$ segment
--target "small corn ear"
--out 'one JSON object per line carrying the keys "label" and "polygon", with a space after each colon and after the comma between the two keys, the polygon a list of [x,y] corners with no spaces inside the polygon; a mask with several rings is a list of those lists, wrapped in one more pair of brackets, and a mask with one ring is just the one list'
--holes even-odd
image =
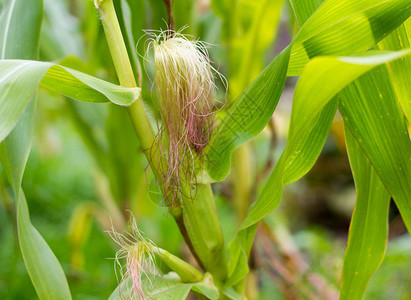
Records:
{"label": "small corn ear", "polygon": [[167,169],[163,171],[166,188],[175,199],[179,191],[179,182],[182,177],[188,177],[188,182],[194,178],[193,161],[194,157],[201,157],[202,150],[209,142],[213,125],[213,110],[215,102],[216,87],[214,83],[213,70],[205,47],[201,42],[189,40],[181,34],[174,33],[170,36],[167,31],[153,38],[152,46],[154,53],[155,84],[160,99],[159,108],[162,118],[162,129],[159,134],[166,132],[168,139],[168,158]]}
{"label": "small corn ear", "polygon": [[[119,286],[119,294],[122,299],[133,299],[140,300],[147,299],[146,293],[143,289],[142,276],[146,276],[149,281],[148,273],[157,273],[154,258],[155,255],[154,250],[156,248],[152,242],[144,238],[137,227],[136,220],[132,217],[132,222],[131,231],[125,234],[117,233],[113,227],[109,233],[113,240],[121,247],[119,251],[117,251],[115,258],[115,264],[116,276],[117,274],[117,267],[120,271]],[[126,260],[125,264],[120,263],[122,260]]]}

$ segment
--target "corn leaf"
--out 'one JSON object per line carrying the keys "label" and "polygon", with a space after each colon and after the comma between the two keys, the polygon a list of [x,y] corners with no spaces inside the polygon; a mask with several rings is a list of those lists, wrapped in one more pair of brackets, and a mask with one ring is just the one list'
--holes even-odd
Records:
{"label": "corn leaf", "polygon": [[25,167],[29,154],[31,146],[32,133],[32,129],[34,122],[35,101],[33,99],[30,103],[12,132],[0,145],[0,157],[3,168],[16,196],[19,194]]}
{"label": "corn leaf", "polygon": [[[357,191],[357,200],[355,209],[352,217],[348,242],[344,261],[340,294],[340,299],[362,299],[365,293],[367,285],[371,277],[379,267],[384,258],[387,243],[388,227],[387,219],[390,196],[370,162],[349,130],[346,129],[346,142]],[[396,90],[396,94],[405,114],[409,116],[409,103],[410,99],[409,90],[410,80],[408,74],[411,67],[411,56],[405,56],[388,63],[393,86]],[[381,49],[398,50],[410,46],[405,23],[378,44]],[[361,95],[346,94],[345,99],[349,102],[349,98],[357,97]],[[387,75],[385,82],[389,90],[390,86]],[[373,99],[378,99],[379,94],[374,94]]]}
{"label": "corn leaf", "polygon": [[[386,67],[382,66],[363,76],[340,93],[340,107],[346,126],[347,143],[358,195],[356,209],[353,215],[348,245],[344,262],[341,290],[341,299],[362,299],[366,289],[368,282],[383,260],[387,239],[387,218],[389,199],[389,195],[392,195],[409,230],[410,226],[409,200],[411,196],[409,189],[409,183],[411,179],[411,166],[409,158],[411,154],[411,146],[401,110],[398,105],[400,93],[395,93]],[[370,150],[370,142],[374,143]],[[394,176],[402,176],[401,180]]]}
{"label": "corn leaf", "polygon": [[290,51],[289,46],[269,64],[263,71],[238,98],[231,107],[228,108],[226,116],[222,120],[217,130],[215,137],[206,150],[207,155],[206,160],[206,169],[207,173],[202,181],[219,181],[224,179],[228,174],[230,170],[230,158],[232,153],[235,149],[251,139],[264,129],[275,109],[283,89],[285,81]]}
{"label": "corn leaf", "polygon": [[[302,69],[310,58],[320,55],[334,54],[343,55],[367,50],[374,45],[408,18],[411,13],[411,3],[406,0],[394,0],[390,1],[378,0],[347,0],[343,1],[328,0],[316,11],[302,27],[290,47],[292,48],[288,70],[288,75],[300,75]],[[230,159],[232,151],[252,138],[264,128],[276,106],[281,92],[279,88],[273,86],[276,78],[278,86],[283,87],[282,71],[287,68],[287,60],[289,48],[286,48],[240,96],[228,110],[227,115],[222,121],[215,138],[207,151],[206,171],[199,177],[202,182],[220,181],[226,177],[229,171]],[[301,16],[307,17],[313,5],[308,4]],[[293,7],[300,5],[300,1],[293,1]],[[264,90],[271,91],[261,95]],[[267,80],[269,72],[273,72]],[[266,101],[271,98],[271,102]]]}
{"label": "corn leaf", "polygon": [[[281,159],[284,163],[282,175],[282,184],[285,185],[297,180],[310,170],[320,152],[329,130],[323,130],[325,124],[330,126],[335,110],[331,109],[335,101],[331,101],[336,94],[358,77],[378,65],[401,57],[411,52],[409,50],[394,52],[369,52],[363,56],[349,57],[319,57],[311,61],[306,67],[296,88],[294,96],[293,109],[291,117],[288,143]],[[273,210],[278,203],[274,203],[268,211],[267,206],[270,201],[272,190],[269,182],[275,178],[271,176],[258,200],[243,223],[243,227],[250,225]],[[277,170],[281,167],[281,163],[278,164]]]}
{"label": "corn leaf", "polygon": [[370,74],[364,75],[341,92],[339,109],[344,118],[345,124],[359,144],[374,167],[381,180],[395,201],[407,228],[411,232],[411,192],[410,188],[411,176],[411,144],[403,114],[399,105],[397,97],[392,85],[387,68],[383,66],[376,69]]}
{"label": "corn leaf", "polygon": [[[149,276],[142,279],[142,288],[148,298],[156,300],[170,299],[171,300],[182,300],[186,299],[191,289],[192,290],[205,296],[209,299],[216,300],[219,298],[219,294],[218,290],[213,284],[211,276],[207,273],[201,282],[191,283],[184,283],[176,276],[171,273],[162,277],[155,275],[147,275]],[[113,300],[128,299],[133,297],[131,289],[131,279],[127,278],[123,284],[118,286],[109,298],[109,300]]]}
{"label": "corn leaf", "polygon": [[[408,120],[411,124],[411,78],[410,74],[411,66],[411,56],[401,57],[400,59],[389,63],[389,69],[393,84],[403,111]],[[406,48],[411,48],[411,18],[410,18],[399,27],[386,38],[378,44],[379,48],[385,50],[398,50]]]}
{"label": "corn leaf", "polygon": [[37,230],[31,223],[27,203],[23,191],[20,191],[17,210],[17,219],[19,243],[26,267],[38,296],[41,300],[64,299],[72,299],[66,277],[57,258],[45,240]]}
{"label": "corn leaf", "polygon": [[[378,268],[384,256],[387,237],[387,218],[389,197],[375,171],[363,153],[358,153],[361,149],[348,130],[346,130],[348,150],[356,184],[358,197],[355,210],[352,217],[349,240],[344,261],[341,291],[341,299],[362,299],[368,282],[373,274]],[[399,100],[406,114],[406,99],[408,74],[407,62],[410,60],[410,56],[404,56],[396,60],[389,62],[391,74],[396,88]],[[409,38],[404,32],[405,26],[411,21],[408,20],[379,44],[380,48],[387,50],[397,50],[409,47]],[[320,4],[322,0],[303,1],[297,0],[292,0],[294,11],[300,24],[304,23]],[[350,95],[351,99],[357,95]]]}
{"label": "corn leaf", "polygon": [[14,0],[0,0],[0,59],[10,58],[27,59],[32,59],[36,58],[38,49],[38,41],[40,32],[43,2],[39,0],[28,1]]}
{"label": "corn leaf", "polygon": [[224,296],[225,296],[229,299],[234,300],[241,300],[244,298],[232,287],[229,288],[224,290],[223,292]]}
{"label": "corn leaf", "polygon": [[347,246],[345,254],[342,275],[342,280],[340,292],[340,299],[362,299],[365,293],[366,287],[371,277],[379,267],[383,260],[386,248],[388,233],[388,213],[390,200],[390,196],[373,167],[352,135],[349,130],[346,130],[346,143],[351,167],[357,192],[357,198],[354,211],[352,216]]}
{"label": "corn leaf", "polygon": [[[21,184],[24,170],[30,150],[35,106],[34,92],[30,93],[22,92],[23,99],[17,93],[13,94],[9,93],[13,88],[11,82],[1,74],[0,79],[2,84],[0,105],[1,141],[15,125],[14,131],[0,144],[0,159],[4,170],[13,189],[17,210],[17,228],[20,247],[25,264],[36,291],[40,299],[71,299],[69,288],[63,271],[57,259],[43,238],[31,223],[25,196],[21,189]],[[38,49],[38,41],[42,16],[42,1],[38,0],[28,1],[13,0],[2,2],[2,10],[0,14],[0,47],[1,59],[12,58],[36,59]],[[8,102],[17,106],[24,102],[21,112],[16,119],[9,119],[10,108],[13,113],[13,105],[5,105],[6,97]],[[4,126],[4,122],[11,123],[11,127]],[[19,86],[23,91],[26,86]],[[17,118],[23,115],[17,123]]]}
{"label": "corn leaf", "polygon": [[139,97],[141,89],[137,88],[124,88],[72,69],[46,62],[33,61],[27,60],[0,60],[0,142],[4,139],[13,128],[40,84],[48,88],[71,98],[78,100],[90,102],[106,102],[110,101],[119,105],[130,105]]}
{"label": "corn leaf", "polygon": [[301,27],[309,18],[313,13],[321,4],[325,0],[313,0],[309,1],[303,0],[290,0],[290,3],[296,18],[297,24]]}
{"label": "corn leaf", "polygon": [[289,139],[285,149],[256,202],[251,208],[236,237],[229,246],[230,257],[229,276],[228,286],[237,283],[248,271],[247,260],[256,228],[259,221],[277,207],[280,201],[283,186],[301,178],[313,165],[319,154],[327,136],[338,102],[335,97],[342,89],[364,73],[381,64],[401,57],[409,53],[409,50],[394,52],[371,52],[361,56],[349,57],[319,57],[312,60],[305,68],[295,90],[290,126]]}
{"label": "corn leaf", "polygon": [[[151,299],[158,300],[166,299],[175,300],[182,300],[186,299],[193,285],[194,284],[188,283],[183,283],[177,280],[167,280],[157,277],[153,280],[156,280],[154,288],[143,284],[143,288],[146,292],[147,296]],[[131,280],[132,279],[128,278],[125,283],[117,287],[109,298],[109,300],[118,300],[132,298],[133,296],[133,292],[131,289]],[[145,282],[148,280],[144,280]]]}
{"label": "corn leaf", "polygon": [[[376,44],[405,21],[411,14],[411,2],[406,0],[326,0],[314,13],[301,28],[294,40],[293,45],[288,72],[288,76],[293,76],[300,75],[303,68],[310,58],[320,55],[349,55],[367,50]],[[305,19],[314,5],[312,1],[308,4],[302,3],[308,1],[300,1],[294,0],[292,3],[297,16]],[[303,19],[298,21],[302,23]]]}
{"label": "corn leaf", "polygon": [[24,194],[20,187],[26,162],[30,151],[31,141],[31,131],[33,127],[33,120],[35,103],[33,99],[20,119],[18,123],[12,132],[0,145],[0,159],[11,184],[13,188],[17,207],[17,225],[19,242],[23,258],[29,274],[38,295],[40,299],[71,299],[69,288],[63,271],[56,257],[43,238],[31,223],[28,208]]}

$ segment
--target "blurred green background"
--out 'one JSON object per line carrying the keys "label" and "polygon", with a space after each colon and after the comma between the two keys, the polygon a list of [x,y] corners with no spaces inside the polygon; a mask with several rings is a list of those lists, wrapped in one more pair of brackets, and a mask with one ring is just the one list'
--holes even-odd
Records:
{"label": "blurred green background", "polygon": [[[107,233],[111,225],[121,230],[132,212],[145,236],[170,252],[193,261],[173,220],[152,188],[153,179],[124,109],[110,104],[87,104],[67,99],[40,88],[34,142],[24,177],[23,186],[29,206],[33,224],[47,240],[65,270],[74,299],[106,299],[117,286],[113,257],[118,249]],[[325,299],[336,295],[340,281],[343,258],[350,220],[356,197],[344,144],[342,124],[337,116],[323,151],[314,168],[301,180],[285,188],[282,204],[260,227],[253,252],[260,291],[259,299]],[[297,28],[287,1],[272,0],[261,20],[258,46],[250,59],[252,65],[245,80],[238,64],[250,40],[249,35],[262,1],[252,0],[237,1],[236,10],[226,12],[219,1],[197,0],[174,0],[176,30],[188,25],[182,32],[209,43],[209,53],[215,67],[228,79],[229,88],[227,92],[219,80],[218,100],[235,97],[243,90],[242,83],[252,80],[275,55],[288,44]],[[98,15],[91,0],[45,0],[40,52],[41,60],[57,62],[116,83],[115,73]],[[163,0],[116,0],[115,3],[135,71],[141,66],[142,83],[144,100],[155,122],[156,104],[150,65],[143,57],[147,49],[148,37],[142,29],[165,30],[167,17]],[[390,213],[390,240],[384,262],[372,279],[366,295],[366,299],[411,299],[411,240],[393,203]],[[22,259],[16,237],[15,206],[9,195],[5,175],[0,176],[0,299],[37,299]],[[289,78],[271,125],[251,142],[254,190],[258,192],[286,142],[295,78]],[[232,202],[232,185],[229,179],[213,186],[224,233],[227,241],[232,239],[238,224]]]}

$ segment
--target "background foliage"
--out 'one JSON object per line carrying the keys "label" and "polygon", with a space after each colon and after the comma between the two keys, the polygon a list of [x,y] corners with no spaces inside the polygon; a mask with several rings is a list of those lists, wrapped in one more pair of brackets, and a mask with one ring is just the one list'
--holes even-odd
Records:
{"label": "background foliage", "polygon": [[[349,55],[370,49],[399,50],[410,47],[410,3],[404,0],[380,1],[327,1],[317,10],[322,1],[251,1],[174,1],[173,7],[176,29],[189,25],[183,32],[210,43],[209,52],[214,65],[228,79],[229,91],[218,81],[218,99],[227,101],[218,116],[221,126],[207,152],[210,164],[204,180],[220,182],[213,185],[225,240],[231,242],[230,281],[237,282],[248,270],[239,247],[252,252],[251,272],[258,276],[259,299],[330,299],[337,296],[341,285],[341,297],[375,299],[410,299],[411,240],[404,223],[410,225],[410,143],[407,128],[409,117],[409,68],[411,59],[407,52],[371,53],[353,58],[315,57],[321,55]],[[64,66],[34,62],[26,64],[17,61],[0,69],[1,78],[20,83],[11,91],[3,84],[2,94],[19,94],[19,105],[2,106],[0,136],[7,139],[1,144],[0,210],[0,299],[32,299],[36,293],[28,273],[37,271],[36,267],[25,266],[24,262],[38,260],[49,276],[43,276],[35,286],[38,293],[53,298],[53,291],[42,287],[44,282],[59,282],[55,292],[67,290],[64,271],[73,299],[107,299],[117,285],[112,259],[117,248],[106,232],[112,224],[121,229],[130,211],[136,216],[140,229],[159,246],[194,263],[174,221],[149,185],[153,178],[125,110],[111,103],[89,103],[74,101],[67,97],[98,102],[131,103],[140,92],[154,117],[156,100],[152,83],[153,71],[144,59],[148,37],[142,29],[166,29],[167,13],[163,1],[115,0],[115,5],[135,73],[142,67],[142,89],[121,89],[123,98],[110,97],[117,79],[97,12],[92,1],[60,0],[30,1],[30,8],[22,1],[2,0],[0,4],[1,46],[2,59],[27,59],[51,62]],[[237,234],[237,230],[245,216],[235,199],[244,192],[257,201]],[[243,178],[237,156],[247,158],[247,178]],[[254,248],[245,236],[256,230]],[[67,81],[77,86],[79,90],[64,90]],[[257,135],[244,150],[233,150]],[[45,251],[34,251],[31,243],[44,245]],[[236,181],[241,181],[247,189],[238,191]],[[266,216],[258,231],[255,223]],[[20,140],[19,129],[29,133]],[[13,160],[18,161],[19,169],[11,168]],[[42,86],[36,98],[36,88],[40,81]],[[71,68],[91,76],[72,73]],[[27,88],[26,95],[20,95],[21,87]],[[17,239],[17,231],[28,239]],[[376,269],[367,289],[365,284]],[[30,210],[30,218],[25,207],[26,199]],[[43,237],[54,253],[49,253]],[[97,82],[91,75],[105,80]],[[351,232],[347,238],[351,216]]]}

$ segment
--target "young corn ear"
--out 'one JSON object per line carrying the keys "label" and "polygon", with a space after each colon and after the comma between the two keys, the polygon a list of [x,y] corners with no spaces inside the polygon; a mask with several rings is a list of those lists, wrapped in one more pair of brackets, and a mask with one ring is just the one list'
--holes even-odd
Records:
{"label": "young corn ear", "polygon": [[203,148],[208,144],[213,126],[213,109],[215,101],[215,93],[216,87],[214,83],[212,70],[206,49],[201,42],[189,40],[181,34],[166,32],[162,33],[154,38],[152,44],[154,55],[155,84],[160,99],[159,108],[162,119],[162,126],[159,136],[161,140],[162,133],[166,133],[168,137],[167,162],[167,169],[163,171],[166,189],[173,200],[179,195],[180,180],[183,176],[189,182],[193,180],[194,157],[201,157]]}
{"label": "young corn ear", "polygon": [[[152,242],[144,238],[137,227],[135,219],[133,217],[131,231],[125,234],[117,233],[113,227],[109,233],[112,239],[121,247],[119,251],[117,251],[115,258],[115,264],[116,276],[120,277],[119,282],[119,294],[122,299],[131,299],[142,300],[148,298],[145,291],[143,289],[142,278],[144,275],[149,282],[148,273],[157,273],[154,259],[155,255],[154,251],[156,248]],[[120,276],[118,276],[117,269],[117,265],[120,271]],[[125,264],[120,263],[125,259]]]}

